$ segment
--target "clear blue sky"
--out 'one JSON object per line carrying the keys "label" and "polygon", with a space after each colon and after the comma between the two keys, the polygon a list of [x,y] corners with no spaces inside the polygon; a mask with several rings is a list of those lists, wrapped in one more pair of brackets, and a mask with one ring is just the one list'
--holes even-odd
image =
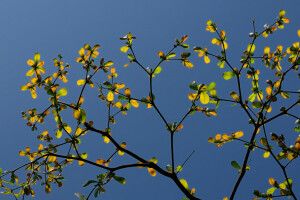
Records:
{"label": "clear blue sky", "polygon": [[[126,68],[122,66],[128,62],[126,55],[120,52],[120,47],[125,44],[118,39],[130,31],[138,39],[134,41],[134,49],[139,60],[147,67],[154,66],[159,60],[156,52],[169,50],[172,46],[175,38],[179,38],[183,35],[190,36],[186,43],[192,46],[205,46],[217,53],[218,47],[209,43],[215,35],[204,30],[208,19],[217,23],[220,30],[225,29],[229,46],[227,53],[233,66],[239,66],[240,57],[250,41],[248,35],[252,30],[252,18],[256,19],[257,30],[263,30],[263,24],[274,22],[280,10],[284,9],[291,22],[267,39],[258,39],[256,48],[259,55],[263,55],[263,46],[269,46],[273,51],[279,43],[286,48],[299,39],[296,31],[300,29],[299,8],[300,4],[298,0],[281,1],[277,0],[253,1],[225,1],[219,0],[203,1],[197,0],[181,1],[177,0],[169,1],[140,1],[136,0],[120,1],[87,1],[29,0],[25,1],[9,0],[1,0],[0,5],[0,44],[1,80],[0,78],[2,112],[1,116],[0,167],[4,170],[12,169],[29,160],[18,156],[19,150],[23,150],[28,146],[37,149],[36,135],[46,129],[50,131],[55,129],[53,117],[49,116],[45,126],[41,126],[38,132],[31,132],[21,117],[21,112],[35,107],[41,110],[48,106],[47,95],[43,95],[43,90],[38,90],[38,98],[33,100],[28,92],[21,92],[19,88],[30,80],[24,75],[29,69],[26,61],[33,58],[34,53],[39,52],[48,74],[54,72],[52,59],[61,53],[65,62],[70,64],[68,88],[69,94],[64,100],[70,102],[80,93],[80,87],[76,86],[76,81],[85,77],[81,65],[75,62],[79,50],[85,43],[101,45],[100,56],[108,60],[113,60],[118,74],[117,82],[123,82],[132,90],[132,94],[137,97],[147,96],[148,84],[147,75],[135,64]],[[185,178],[191,188],[196,187],[196,196],[205,199],[220,199],[229,195],[238,176],[237,170],[230,166],[231,159],[241,163],[246,150],[240,142],[227,143],[220,149],[206,140],[218,134],[235,132],[241,130],[245,132],[244,140],[249,139],[252,131],[247,117],[238,106],[230,108],[230,104],[222,103],[218,110],[218,116],[207,119],[201,114],[192,115],[183,123],[184,127],[175,137],[175,147],[176,165],[181,164],[194,149],[194,154],[180,173],[180,178]],[[214,59],[209,65],[204,64],[203,59],[192,53],[194,68],[188,69],[179,63],[169,62],[162,65],[162,72],[155,78],[154,89],[158,106],[169,122],[178,121],[189,108],[189,83],[194,80],[200,83],[216,82],[219,95],[229,99],[229,92],[237,89],[234,80],[224,81],[221,75],[226,70],[218,68]],[[162,168],[171,163],[170,156],[169,135],[154,109],[139,108],[130,110],[127,116],[118,116],[112,134],[120,141],[126,141],[128,148],[146,159],[157,157],[158,163]],[[185,197],[171,181],[162,176],[151,177],[145,169],[127,169],[117,173],[127,179],[127,184],[110,183],[106,188],[107,192],[99,199],[149,200],[156,199],[179,199]],[[265,192],[269,187],[268,178],[272,177],[281,182],[284,177],[273,160],[262,158],[263,151],[255,150],[251,155],[250,164],[251,170],[246,174],[235,199],[249,199],[255,196],[251,194],[255,188]],[[62,188],[53,187],[53,192],[47,195],[40,186],[36,186],[36,199],[50,200],[55,199],[76,199],[74,192],[86,194],[90,191],[80,186],[86,181],[105,171],[89,166],[80,167],[75,163],[65,169],[63,175],[67,178]],[[97,90],[88,88],[85,92],[86,100],[85,107],[89,120],[94,120],[96,128],[105,129],[106,107],[97,98]],[[107,145],[95,134],[89,133],[80,147],[81,152],[90,152],[89,158],[104,158],[109,155],[108,151],[113,149],[112,145]],[[287,143],[291,145],[298,135],[293,130],[295,120],[284,117],[268,126],[267,132],[283,133],[288,136]],[[287,171],[293,178],[296,196],[300,197],[300,187],[299,160],[295,160]],[[299,80],[293,79],[286,84],[293,89],[299,90]],[[125,162],[127,157],[116,157],[116,164]],[[101,82],[105,81],[105,76],[99,74],[94,80]],[[245,81],[242,86],[249,91],[251,81]],[[257,68],[263,68],[263,63],[257,62]],[[0,199],[7,199],[7,196],[0,196]]]}

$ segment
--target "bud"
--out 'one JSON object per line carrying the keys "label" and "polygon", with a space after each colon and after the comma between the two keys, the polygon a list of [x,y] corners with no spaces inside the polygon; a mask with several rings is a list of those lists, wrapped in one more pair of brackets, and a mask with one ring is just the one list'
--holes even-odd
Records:
{"label": "bud", "polygon": [[271,26],[269,24],[265,24],[264,27],[266,29],[267,29]]}
{"label": "bud", "polygon": [[297,119],[295,122],[295,124],[300,124],[300,119]]}
{"label": "bud", "polygon": [[254,37],[256,35],[252,32],[250,32],[249,35],[249,37]]}
{"label": "bud", "polygon": [[266,83],[272,85],[272,81],[270,80],[266,80]]}
{"label": "bud", "polygon": [[250,118],[248,122],[249,124],[253,124],[252,120]]}

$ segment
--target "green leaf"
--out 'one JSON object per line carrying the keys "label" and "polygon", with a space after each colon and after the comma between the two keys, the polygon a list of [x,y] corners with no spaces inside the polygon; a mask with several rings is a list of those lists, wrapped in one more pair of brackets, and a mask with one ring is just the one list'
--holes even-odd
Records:
{"label": "green leaf", "polygon": [[182,166],[180,165],[178,165],[175,169],[174,171],[178,172],[182,170]]}
{"label": "green leaf", "polygon": [[190,89],[194,90],[198,90],[198,87],[195,81],[192,81],[189,86]]}
{"label": "green leaf", "polygon": [[231,71],[227,71],[229,72],[224,72],[223,75],[222,75],[225,80],[229,80],[230,79],[236,75],[235,72]]}
{"label": "green leaf", "polygon": [[86,153],[82,153],[80,157],[83,159],[86,159],[88,156],[88,154]]}
{"label": "green leaf", "polygon": [[89,44],[85,44],[84,47],[85,50],[91,50],[91,48]]}
{"label": "green leaf", "polygon": [[85,182],[82,186],[83,187],[85,187],[93,183],[99,183],[97,181],[93,180],[89,180]]}
{"label": "green leaf", "polygon": [[39,53],[35,53],[34,58],[35,63],[38,63],[40,60],[40,54]]}
{"label": "green leaf", "polygon": [[189,49],[190,48],[189,45],[185,44],[180,45],[185,49]]}
{"label": "green leaf", "polygon": [[231,166],[237,169],[241,169],[240,165],[235,161],[233,161],[235,160],[231,161]]}
{"label": "green leaf", "polygon": [[0,178],[2,174],[2,169],[0,167]]}
{"label": "green leaf", "polygon": [[63,89],[60,89],[56,95],[57,96],[66,96],[68,92],[66,88],[61,88]]}
{"label": "green leaf", "polygon": [[121,184],[125,184],[126,183],[126,179],[122,177],[114,176],[113,177],[114,179]]}
{"label": "green leaf", "polygon": [[134,56],[132,54],[128,54],[127,57],[132,60],[134,59]]}
{"label": "green leaf", "polygon": [[263,194],[259,191],[258,190],[254,190],[253,194],[256,196],[261,197],[262,195]]}
{"label": "green leaf", "polygon": [[288,179],[284,181],[284,183],[289,190],[289,184],[291,188],[293,184],[292,179],[288,178]]}
{"label": "green leaf", "polygon": [[296,126],[294,129],[295,132],[300,132],[300,126]]}
{"label": "green leaf", "polygon": [[86,113],[83,109],[79,109],[81,114],[81,119],[80,123],[82,124],[86,122],[86,116],[87,118]]}
{"label": "green leaf", "polygon": [[156,157],[154,157],[150,159],[149,162],[152,162],[156,164],[158,161]]}
{"label": "green leaf", "polygon": [[113,88],[112,87],[111,83],[108,81],[106,81],[102,84],[104,85],[109,89]]}
{"label": "green leaf", "polygon": [[157,67],[156,68],[153,73],[154,74],[159,74],[161,72],[162,68],[159,66]]}
{"label": "green leaf", "polygon": [[119,94],[118,99],[123,101],[126,100],[127,100],[127,98],[121,95],[120,96]]}
{"label": "green leaf", "polygon": [[169,165],[167,165],[166,168],[167,171],[170,172],[172,171],[172,167]]}
{"label": "green leaf", "polygon": [[252,93],[248,98],[249,101],[253,102],[255,100],[256,94],[254,93]]}
{"label": "green leaf", "polygon": [[213,82],[211,83],[207,86],[206,90],[209,91],[215,88],[216,84],[217,83]]}
{"label": "green leaf", "polygon": [[86,198],[83,194],[77,193],[74,194],[74,195],[83,200],[86,200]]}
{"label": "green leaf", "polygon": [[254,108],[259,108],[263,105],[261,103],[256,101],[257,102],[253,102],[252,105]]}
{"label": "green leaf", "polygon": [[275,187],[271,187],[273,188],[269,188],[267,191],[267,194],[270,195],[272,195],[277,188]]}
{"label": "green leaf", "polygon": [[266,147],[268,147],[268,144],[266,138],[261,138],[260,141],[260,143]]}

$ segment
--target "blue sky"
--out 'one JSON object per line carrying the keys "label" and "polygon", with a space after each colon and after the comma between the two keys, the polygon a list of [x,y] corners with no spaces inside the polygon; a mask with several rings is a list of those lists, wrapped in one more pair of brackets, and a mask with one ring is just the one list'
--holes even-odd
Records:
{"label": "blue sky", "polygon": [[[20,86],[26,84],[29,80],[25,75],[29,68],[26,61],[33,58],[34,53],[39,52],[49,76],[54,70],[52,59],[61,53],[64,61],[71,64],[68,77],[69,81],[64,87],[68,88],[69,94],[63,100],[74,103],[81,88],[76,85],[76,80],[85,78],[82,66],[75,61],[79,50],[86,42],[91,45],[100,44],[100,56],[108,60],[113,60],[118,74],[117,81],[125,83],[136,97],[147,96],[149,87],[147,75],[135,64],[126,68],[122,66],[128,62],[127,56],[119,51],[124,42],[118,39],[130,31],[137,38],[134,42],[134,49],[139,60],[147,67],[155,66],[159,61],[157,51],[167,52],[174,43],[174,39],[186,35],[190,36],[186,43],[192,46],[206,46],[215,53],[219,51],[218,47],[209,43],[215,35],[204,30],[208,19],[217,23],[220,30],[225,30],[229,47],[227,52],[230,62],[235,66],[240,66],[240,57],[251,40],[247,35],[252,31],[252,19],[256,18],[256,29],[263,30],[263,24],[274,22],[280,10],[284,9],[290,21],[283,30],[276,31],[271,37],[258,39],[256,47],[259,56],[263,54],[263,47],[268,46],[274,50],[279,43],[285,48],[298,40],[297,31],[300,27],[299,14],[299,1],[293,0],[283,2],[278,0],[252,1],[223,1],[219,0],[203,1],[197,0],[181,1],[177,0],[169,1],[139,1],[135,0],[123,1],[78,1],[62,1],[54,0],[50,1],[32,0],[23,1],[1,0],[0,5],[0,20],[2,27],[0,33],[1,49],[0,47],[1,75],[0,85],[2,93],[0,101],[2,106],[0,153],[1,157],[0,166],[3,170],[9,170],[29,160],[18,156],[19,150],[23,150],[28,146],[36,149],[39,143],[36,139],[36,135],[46,129],[50,131],[56,129],[52,115],[47,119],[45,125],[40,127],[37,133],[31,132],[21,117],[21,112],[35,107],[41,110],[48,106],[48,99],[43,90],[38,90],[38,99],[32,99],[29,92],[20,92]],[[229,195],[238,176],[237,170],[230,166],[231,159],[241,163],[246,150],[238,141],[224,145],[221,149],[207,142],[208,138],[220,133],[229,133],[243,130],[245,135],[242,139],[249,140],[252,130],[247,117],[238,106],[230,108],[231,104],[223,103],[217,110],[219,116],[208,118],[200,114],[191,115],[183,124],[184,128],[175,136],[175,147],[176,165],[182,164],[191,152],[196,150],[179,176],[187,180],[191,188],[196,187],[196,196],[205,199],[220,199]],[[189,108],[190,102],[187,97],[190,92],[189,83],[194,80],[198,83],[216,82],[218,95],[228,99],[230,91],[238,91],[234,80],[224,81],[221,76],[225,69],[219,69],[214,59],[209,65],[205,63],[193,53],[191,59],[195,66],[191,70],[174,61],[162,64],[162,72],[154,80],[154,90],[158,106],[169,122],[178,121]],[[158,163],[162,168],[171,163],[170,157],[169,136],[164,124],[154,110],[141,106],[137,109],[131,109],[126,116],[118,116],[112,134],[120,141],[127,141],[127,148],[147,159],[158,157]],[[102,199],[179,199],[185,197],[171,181],[162,176],[151,177],[145,169],[127,169],[117,173],[127,179],[127,184],[110,183],[106,188],[107,192],[103,194]],[[235,199],[251,199],[254,188],[265,192],[269,187],[268,178],[272,177],[281,182],[284,177],[273,160],[262,158],[263,151],[255,150],[251,155],[250,164],[251,170],[246,174]],[[80,167],[75,163],[65,169],[63,174],[67,179],[62,188],[53,187],[53,192],[47,195],[40,186],[36,186],[36,199],[75,199],[74,192],[88,194],[88,189],[80,187],[86,180],[95,178],[97,174],[105,172],[90,166]],[[106,107],[98,98],[97,90],[88,88],[85,92],[86,101],[84,108],[87,112],[88,120],[93,120],[97,128],[104,129],[106,120]],[[85,135],[81,150],[89,153],[90,158],[107,157],[114,148],[106,144],[95,134]],[[287,143],[291,145],[298,135],[293,130],[295,119],[283,117],[267,127],[267,132],[283,133],[287,135]],[[299,160],[295,160],[287,170],[293,179],[295,189],[300,187],[300,176],[298,172]],[[287,88],[298,90],[299,80],[292,76],[287,81]],[[125,156],[116,158],[116,164],[135,161]],[[248,92],[251,84],[249,80],[244,79],[242,86]],[[272,74],[263,68],[263,64],[258,61],[256,67],[266,71],[265,79]],[[102,82],[106,80],[105,75],[99,73],[94,81]],[[289,101],[281,101],[283,105],[288,105]],[[300,192],[296,190],[296,195],[300,197]],[[65,119],[72,121],[72,116]],[[298,107],[294,112],[299,113]]]}

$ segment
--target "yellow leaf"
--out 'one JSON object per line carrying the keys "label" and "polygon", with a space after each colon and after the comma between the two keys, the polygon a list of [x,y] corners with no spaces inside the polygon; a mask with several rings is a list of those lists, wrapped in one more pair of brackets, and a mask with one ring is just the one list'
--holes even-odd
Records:
{"label": "yellow leaf", "polygon": [[80,133],[82,133],[82,129],[79,127],[76,129],[75,136],[76,137],[80,136],[78,135],[84,135]]}
{"label": "yellow leaf", "polygon": [[42,151],[43,149],[43,145],[41,144],[39,144],[38,149],[38,151]]}
{"label": "yellow leaf", "polygon": [[264,49],[264,53],[267,54],[269,54],[270,50],[270,47],[265,47]]}
{"label": "yellow leaf", "polygon": [[[207,64],[210,63],[210,59],[206,54],[204,57],[205,64],[206,62]],[[199,52],[199,54],[200,54],[200,53]]]}
{"label": "yellow leaf", "polygon": [[223,200],[228,200],[228,198],[226,197],[224,197]]}
{"label": "yellow leaf", "polygon": [[107,137],[104,137],[104,141],[105,143],[109,143],[110,141],[111,140]]}
{"label": "yellow leaf", "polygon": [[111,67],[111,74],[114,74],[115,72],[115,68],[113,67]]}
{"label": "yellow leaf", "polygon": [[121,52],[126,53],[128,51],[129,47],[128,46],[124,46],[120,48]]}
{"label": "yellow leaf", "polygon": [[128,98],[129,96],[130,98],[131,92],[129,88],[126,88],[125,90],[125,94]]}
{"label": "yellow leaf", "polygon": [[197,95],[196,93],[191,93],[187,95],[189,96],[188,97],[191,101],[195,99]]}
{"label": "yellow leaf", "polygon": [[222,137],[224,140],[227,140],[231,139],[231,136],[226,135],[228,134],[223,134]]}
{"label": "yellow leaf", "polygon": [[190,194],[194,195],[195,193],[195,188],[193,188],[192,190],[191,188]]}
{"label": "yellow leaf", "polygon": [[188,68],[192,68],[194,66],[191,62],[187,61],[188,62],[184,62],[184,65]]}
{"label": "yellow leaf", "polygon": [[132,99],[130,101],[131,105],[137,108],[138,106],[139,108],[139,104],[136,100]]}
{"label": "yellow leaf", "polygon": [[72,130],[70,126],[68,126],[64,127],[64,128],[67,133],[71,133],[72,131]]}
{"label": "yellow leaf", "polygon": [[35,69],[33,68],[29,70],[26,74],[26,76],[31,76],[35,73]]}
{"label": "yellow leaf", "polygon": [[205,92],[201,92],[200,95],[200,100],[202,104],[208,104],[210,99],[209,95]]}
{"label": "yellow leaf", "polygon": [[300,30],[299,28],[298,33],[297,31],[299,38],[300,36]]}
{"label": "yellow leaf", "polygon": [[115,103],[115,106],[120,109],[124,108],[123,107],[122,103],[118,101]]}
{"label": "yellow leaf", "polygon": [[114,95],[112,91],[109,91],[109,92],[107,96],[107,100],[110,101],[110,102],[114,100]]}
{"label": "yellow leaf", "polygon": [[216,44],[219,40],[217,38],[213,38],[211,41],[212,44]]}
{"label": "yellow leaf", "polygon": [[116,87],[116,89],[121,89],[125,87],[125,84],[123,83],[119,84],[117,84]]}
{"label": "yellow leaf", "polygon": [[161,51],[159,51],[158,54],[159,57],[164,57],[164,53]]}
{"label": "yellow leaf", "polygon": [[185,179],[181,179],[179,180],[181,184],[185,187],[186,190],[189,190],[189,188],[186,180]]}
{"label": "yellow leaf", "polygon": [[48,158],[48,162],[51,163],[56,161],[56,156],[49,156]]}
{"label": "yellow leaf", "polygon": [[100,159],[96,160],[96,163],[100,165],[106,164],[104,163],[107,162],[103,159]]}
{"label": "yellow leaf", "polygon": [[35,65],[35,62],[31,59],[30,58],[27,62],[28,65],[33,66]]}
{"label": "yellow leaf", "polygon": [[270,86],[266,88],[266,91],[269,96],[273,95],[272,94],[272,90],[273,90],[272,86]]}
{"label": "yellow leaf", "polygon": [[119,150],[118,153],[120,156],[124,155],[124,151]]}
{"label": "yellow leaf", "polygon": [[19,155],[21,156],[25,156],[26,154],[26,152],[24,151],[19,151]]}
{"label": "yellow leaf", "polygon": [[82,58],[85,54],[85,51],[82,47],[79,52],[79,54]]}
{"label": "yellow leaf", "polygon": [[282,21],[285,23],[289,23],[289,18],[282,18]]}
{"label": "yellow leaf", "polygon": [[75,119],[79,120],[81,117],[81,112],[78,110],[74,110],[73,113],[73,117],[74,115]]}
{"label": "yellow leaf", "polygon": [[267,38],[265,37],[268,37],[268,33],[266,32],[267,31],[263,32],[262,36],[263,34],[263,37]]}
{"label": "yellow leaf", "polygon": [[45,191],[47,194],[51,193],[51,190],[50,185],[49,187],[46,183]]}
{"label": "yellow leaf", "polygon": [[156,171],[152,168],[148,168],[148,170],[151,176],[156,176]]}
{"label": "yellow leaf", "polygon": [[183,125],[181,124],[179,124],[176,130],[179,130],[183,128]]}
{"label": "yellow leaf", "polygon": [[263,155],[264,158],[268,158],[270,156],[270,152],[269,151],[265,151],[265,153]]}
{"label": "yellow leaf", "polygon": [[217,112],[215,110],[211,110],[210,112],[209,110],[209,114],[211,114],[215,116],[217,116]]}
{"label": "yellow leaf", "polygon": [[[137,162],[137,164],[143,164],[143,162]],[[138,168],[145,168],[142,166],[138,166]]]}
{"label": "yellow leaf", "polygon": [[85,80],[81,79],[77,81],[77,85],[79,86],[85,84]]}
{"label": "yellow leaf", "polygon": [[226,49],[225,50],[228,48],[228,44],[224,41],[223,40],[222,49]]}
{"label": "yellow leaf", "polygon": [[80,166],[83,166],[84,165],[84,161],[79,160],[78,162]]}
{"label": "yellow leaf", "polygon": [[280,10],[279,15],[280,18],[283,18],[285,15],[285,10]]}
{"label": "yellow leaf", "polygon": [[269,181],[270,185],[275,186],[276,182],[273,178],[269,178]]}
{"label": "yellow leaf", "polygon": [[33,99],[37,98],[37,94],[36,94],[35,90],[31,89],[30,91],[31,91],[32,98],[35,98]]}
{"label": "yellow leaf", "polygon": [[223,29],[220,33],[220,37],[223,41],[225,37],[225,31]]}

